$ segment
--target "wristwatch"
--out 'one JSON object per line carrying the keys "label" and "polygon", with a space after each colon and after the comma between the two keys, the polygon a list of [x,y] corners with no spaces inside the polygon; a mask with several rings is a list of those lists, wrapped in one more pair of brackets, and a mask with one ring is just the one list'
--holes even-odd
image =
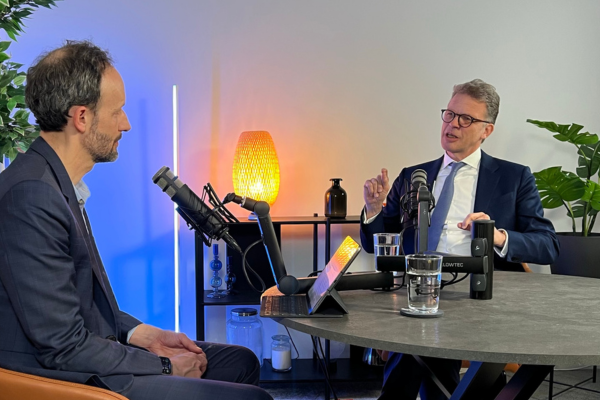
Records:
{"label": "wristwatch", "polygon": [[162,374],[167,375],[172,375],[172,365],[170,359],[166,357],[159,357],[162,363]]}

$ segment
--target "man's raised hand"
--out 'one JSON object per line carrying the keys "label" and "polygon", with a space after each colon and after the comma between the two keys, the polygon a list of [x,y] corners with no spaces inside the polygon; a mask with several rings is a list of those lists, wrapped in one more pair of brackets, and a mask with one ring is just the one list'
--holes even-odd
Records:
{"label": "man's raised hand", "polygon": [[367,180],[364,185],[363,193],[366,209],[366,218],[369,219],[381,212],[384,202],[390,190],[390,185],[388,175],[388,170],[382,167],[381,174],[374,178]]}

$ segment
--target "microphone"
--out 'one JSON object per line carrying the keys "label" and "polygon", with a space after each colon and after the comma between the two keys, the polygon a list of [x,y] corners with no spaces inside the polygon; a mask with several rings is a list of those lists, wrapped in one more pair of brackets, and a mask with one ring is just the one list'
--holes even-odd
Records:
{"label": "microphone", "polygon": [[173,202],[177,204],[177,211],[187,223],[192,228],[202,233],[211,239],[216,240],[223,240],[234,250],[241,254],[243,253],[240,247],[235,240],[228,232],[228,228],[221,215],[215,212],[208,206],[185,184],[167,167],[163,167],[153,176],[152,181],[161,188],[163,192],[167,193]]}
{"label": "microphone", "polygon": [[419,201],[418,197],[419,189],[422,185],[423,186],[427,187],[427,172],[421,169],[417,169],[412,172],[411,177],[411,186],[408,211],[410,219],[416,219],[418,215],[418,209]]}

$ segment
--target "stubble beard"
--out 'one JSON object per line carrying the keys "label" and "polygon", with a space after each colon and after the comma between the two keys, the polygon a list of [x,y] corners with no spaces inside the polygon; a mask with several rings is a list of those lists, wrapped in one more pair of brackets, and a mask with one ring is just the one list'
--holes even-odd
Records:
{"label": "stubble beard", "polygon": [[86,136],[83,142],[83,145],[90,155],[94,163],[99,163],[114,162],[118,157],[118,151],[113,149],[115,141],[114,139],[98,130],[98,121],[97,116],[93,119],[90,134]]}

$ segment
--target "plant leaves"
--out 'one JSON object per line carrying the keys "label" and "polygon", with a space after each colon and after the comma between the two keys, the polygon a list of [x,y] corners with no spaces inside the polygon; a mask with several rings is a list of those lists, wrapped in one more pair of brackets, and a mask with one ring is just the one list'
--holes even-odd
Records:
{"label": "plant leaves", "polygon": [[580,132],[583,128],[583,126],[574,123],[570,125],[559,125],[554,122],[548,121],[542,121],[527,119],[527,122],[557,134],[553,136],[558,140],[563,142],[567,142],[578,145],[586,144],[589,145],[594,144],[598,142],[598,135],[587,132],[581,133]]}
{"label": "plant leaves", "polygon": [[595,182],[591,181],[587,181],[584,195],[582,196],[582,200],[589,203],[594,210],[600,210],[600,185]]}
{"label": "plant leaves", "polygon": [[7,105],[7,109],[8,107],[9,111],[11,111],[16,107],[17,103],[17,101],[13,98],[12,98],[8,101]]}
{"label": "plant leaves", "polygon": [[8,7],[9,5],[9,0],[0,0],[0,5],[2,5]]}
{"label": "plant leaves", "polygon": [[0,52],[3,52],[8,49],[12,42],[10,41],[0,41]]}
{"label": "plant leaves", "polygon": [[[583,217],[584,212],[587,202],[586,202],[579,200],[572,204],[573,216],[573,218],[579,218]],[[591,207],[588,211],[588,216],[592,216],[596,215],[599,211]],[[571,217],[570,213],[568,211],[566,216]]]}
{"label": "plant leaves", "polygon": [[[576,170],[577,175],[585,179],[589,179],[599,171],[600,167],[600,142],[592,145],[582,145],[580,149],[578,161],[578,167]],[[589,165],[588,165],[591,161],[591,169]]]}
{"label": "plant leaves", "polygon": [[15,86],[19,86],[23,84],[26,78],[26,76],[24,75],[18,75],[13,81],[13,82]]}
{"label": "plant leaves", "polygon": [[548,168],[533,174],[535,178],[537,187],[541,198],[543,208],[550,209],[557,208],[563,205],[567,201],[572,201],[579,200],[584,194],[586,189],[584,181],[575,174],[571,172],[563,172],[560,166]]}
{"label": "plant leaves", "polygon": [[3,62],[9,59],[10,57],[9,55],[3,52],[0,52],[0,62]]}

